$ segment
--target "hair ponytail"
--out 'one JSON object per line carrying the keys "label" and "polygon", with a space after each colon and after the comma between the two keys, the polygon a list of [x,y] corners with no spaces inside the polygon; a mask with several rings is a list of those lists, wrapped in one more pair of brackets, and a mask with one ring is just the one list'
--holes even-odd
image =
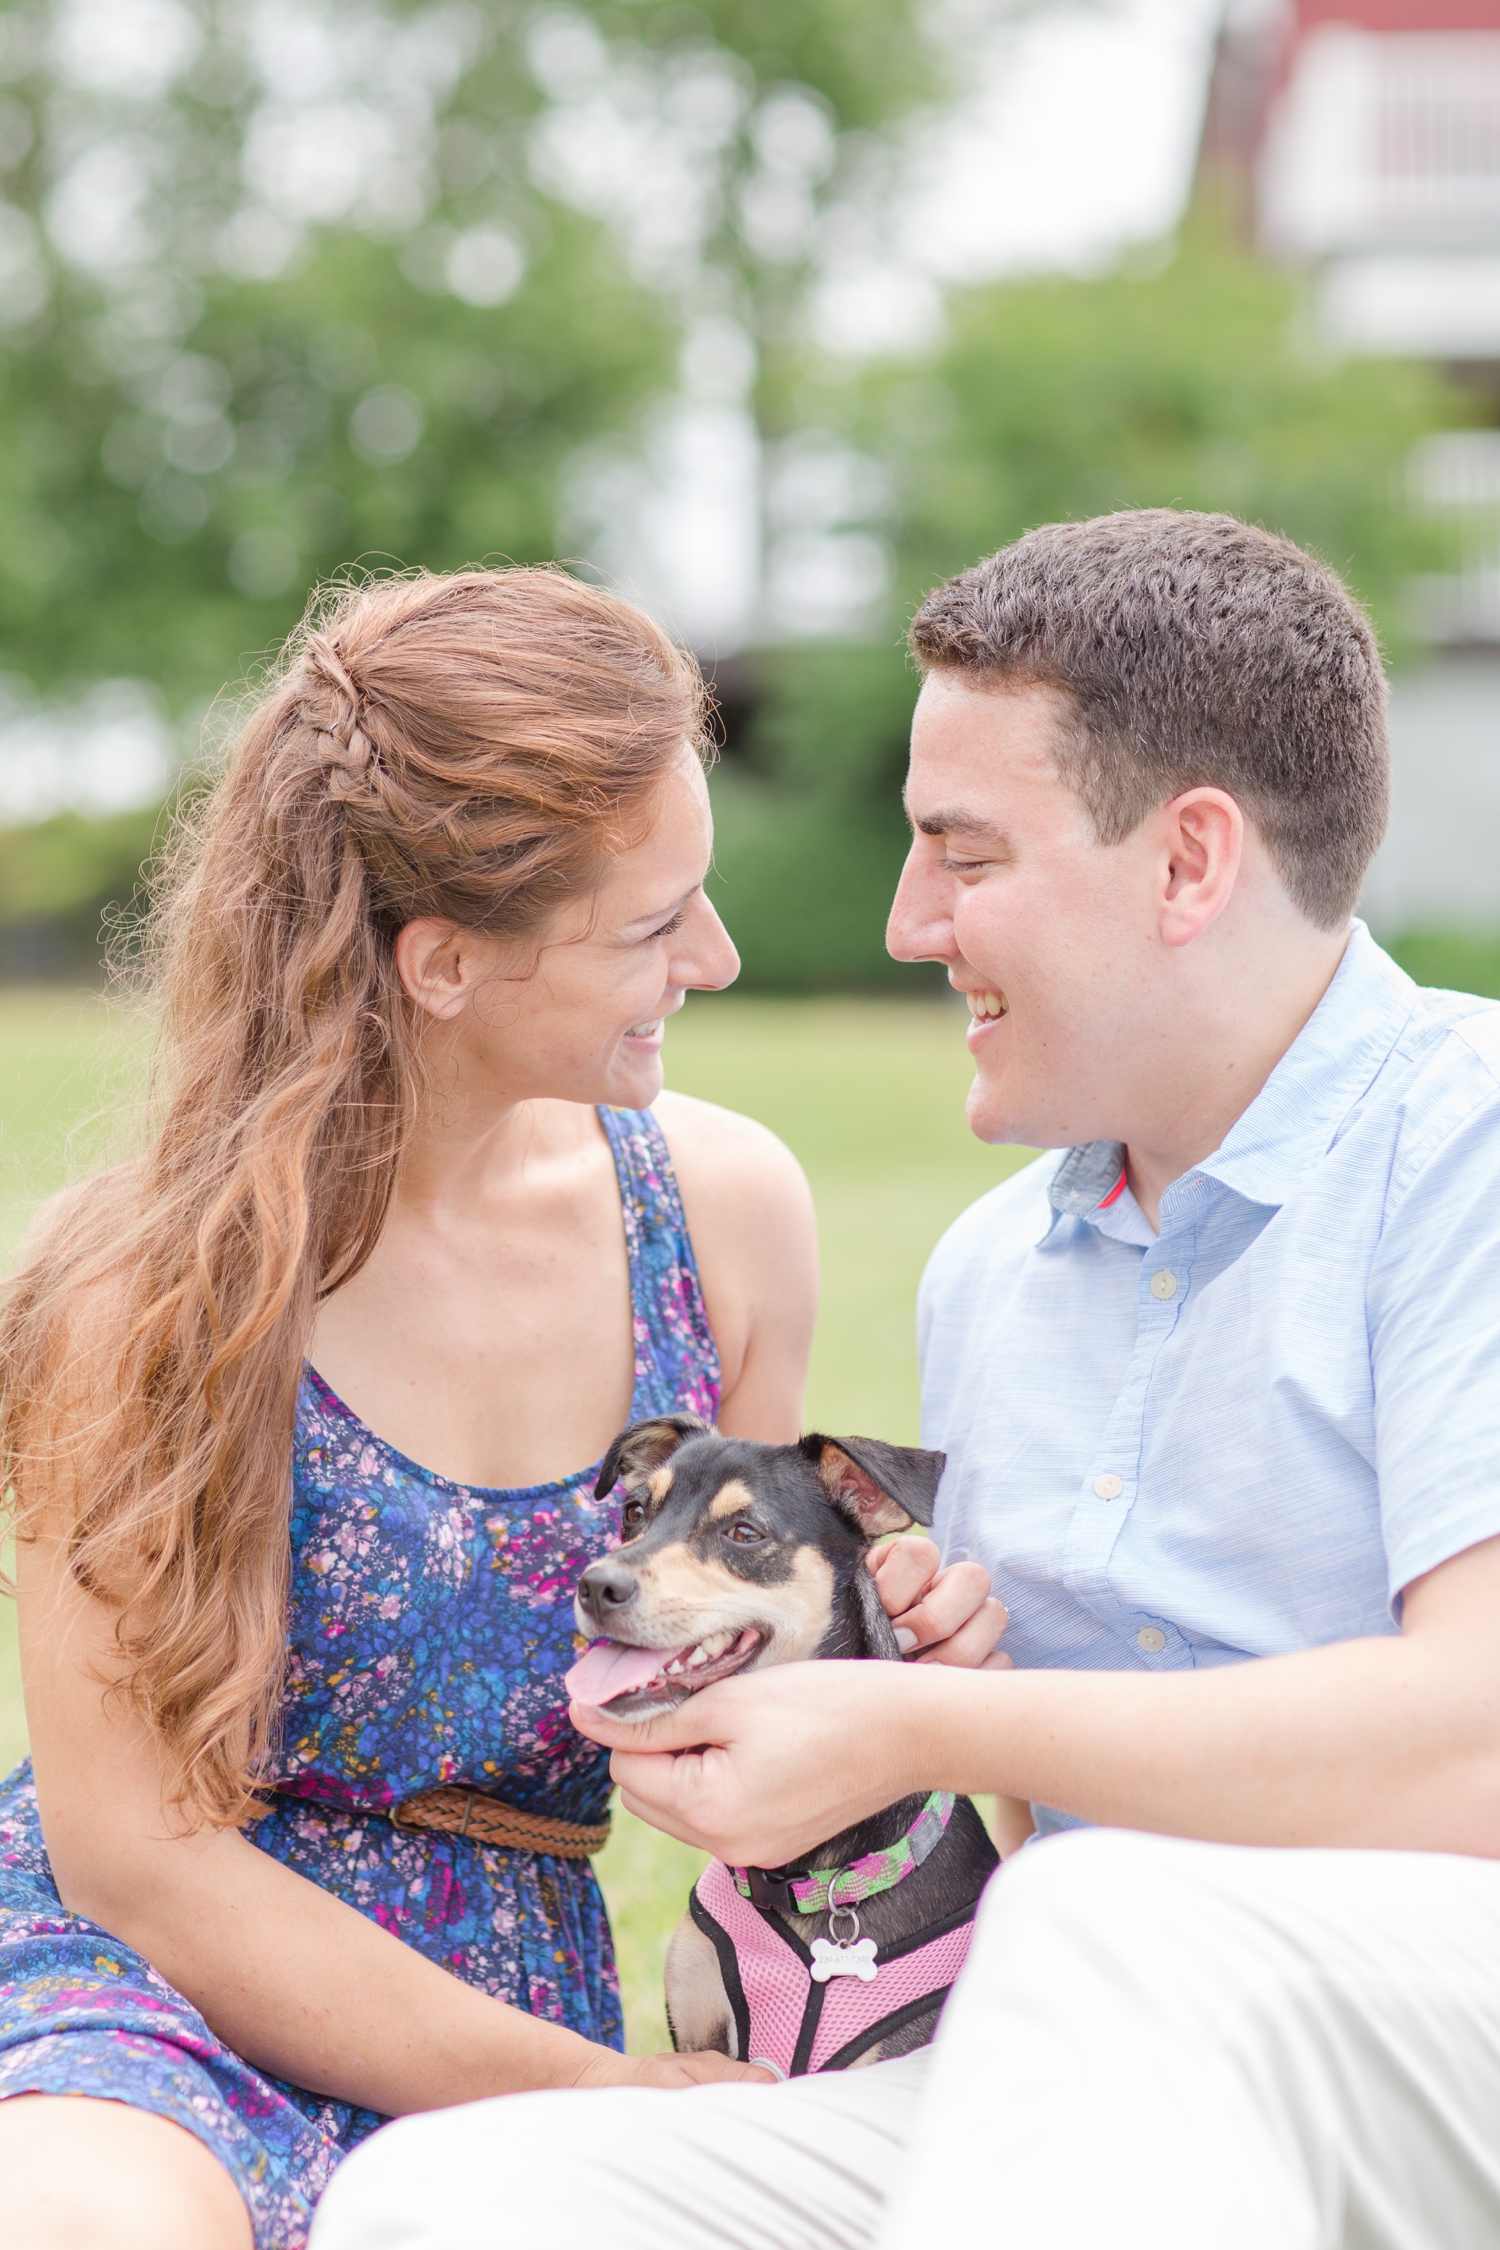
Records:
{"label": "hair ponytail", "polygon": [[413,916],[435,914],[506,937],[526,937],[597,877],[636,809],[685,742],[702,748],[704,695],[695,666],[638,610],[556,571],[519,570],[387,581],[343,595],[293,637],[276,682],[251,716],[182,851],[155,928],[167,1086],[159,1132],[145,1156],[62,1196],[38,1222],[0,1323],[0,1432],[18,1535],[28,1536],[63,1464],[79,1499],[67,1530],[75,1577],[114,1612],[126,1685],[164,1749],[175,1798],[193,1815],[233,1824],[251,1813],[282,1690],[289,1568],[290,1453],[298,1386],[318,1298],[358,1272],[380,1235],[419,1091],[413,1014],[394,967],[394,936]]}

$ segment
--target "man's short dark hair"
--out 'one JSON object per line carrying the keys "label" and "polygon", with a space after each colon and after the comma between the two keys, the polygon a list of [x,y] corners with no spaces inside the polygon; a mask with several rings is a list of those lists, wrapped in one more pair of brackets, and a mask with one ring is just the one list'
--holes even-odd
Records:
{"label": "man's short dark hair", "polygon": [[1336,574],[1287,540],[1225,516],[1156,508],[1040,527],[934,590],[912,621],[911,646],[922,670],[967,676],[975,684],[1045,685],[1063,694],[1071,712],[1057,742],[1057,769],[1084,801],[1102,843],[1120,842],[1154,809],[1195,785],[1223,788],[1254,818],[1293,903],[1313,925],[1334,929],[1355,909],[1364,873],[1384,833],[1390,797],[1386,683],[1371,622]]}

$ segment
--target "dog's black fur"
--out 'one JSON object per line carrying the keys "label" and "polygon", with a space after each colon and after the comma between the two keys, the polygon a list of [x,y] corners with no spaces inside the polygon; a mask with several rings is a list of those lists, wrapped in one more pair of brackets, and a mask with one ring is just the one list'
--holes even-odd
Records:
{"label": "dog's black fur", "polygon": [[[804,1437],[798,1445],[774,1446],[720,1436],[692,1415],[674,1415],[631,1426],[614,1442],[597,1481],[601,1497],[625,1478],[624,1546],[586,1570],[577,1593],[578,1622],[587,1634],[669,1653],[727,1633],[735,1637],[724,1656],[689,1673],[665,1676],[608,1704],[612,1715],[642,1718],[674,1707],[712,1680],[773,1663],[809,1658],[902,1659],[866,1558],[874,1538],[931,1521],[943,1455],[864,1438]],[[973,1912],[998,1856],[972,1803],[960,1797],[942,1840],[924,1863],[893,1887],[859,1904],[860,1928],[884,1953],[901,1940]],[[734,2017],[710,1943],[688,1918],[675,1935],[667,1964],[668,2018],[679,2050],[737,2052]],[[925,1793],[902,1800],[803,1854],[797,1869],[763,1871],[771,1884],[797,1871],[836,1868],[899,1840],[920,1813]],[[862,2062],[912,2050],[932,2039],[936,2008],[888,2035]],[[830,1935],[830,1918],[777,1907],[773,1894],[764,1902],[804,1943]]]}

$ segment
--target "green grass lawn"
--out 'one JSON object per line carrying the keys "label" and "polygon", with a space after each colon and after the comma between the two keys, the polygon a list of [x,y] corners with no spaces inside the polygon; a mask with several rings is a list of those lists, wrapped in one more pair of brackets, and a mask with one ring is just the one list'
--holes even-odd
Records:
{"label": "green grass lawn", "polygon": [[[919,1432],[912,1306],[923,1262],[943,1229],[969,1202],[1024,1161],[1022,1152],[981,1148],[963,1125],[963,1094],[971,1076],[961,1007],[933,1001],[739,999],[695,997],[667,1033],[667,1083],[759,1118],[785,1139],[808,1170],[818,1208],[823,1261],[823,1298],[807,1409],[810,1426],[913,1442]],[[92,998],[45,992],[0,992],[0,1252],[8,1258],[39,1198],[131,1143],[131,1096],[142,1080],[146,1043],[141,1026]],[[641,2053],[667,2044],[660,1994],[664,1948],[702,1859],[617,1810],[614,1836],[598,1864],[617,1932],[631,2048]],[[0,1600],[0,1771],[25,1752],[25,1724],[15,1660],[12,1604]]]}

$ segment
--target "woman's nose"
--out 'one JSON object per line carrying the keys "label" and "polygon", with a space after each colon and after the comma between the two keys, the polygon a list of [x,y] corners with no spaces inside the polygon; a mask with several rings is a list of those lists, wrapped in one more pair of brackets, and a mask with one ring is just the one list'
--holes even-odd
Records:
{"label": "woman's nose", "polygon": [[716,909],[706,896],[701,894],[696,904],[698,910],[689,926],[691,934],[687,957],[672,979],[688,989],[721,990],[734,982],[740,971],[739,955]]}

